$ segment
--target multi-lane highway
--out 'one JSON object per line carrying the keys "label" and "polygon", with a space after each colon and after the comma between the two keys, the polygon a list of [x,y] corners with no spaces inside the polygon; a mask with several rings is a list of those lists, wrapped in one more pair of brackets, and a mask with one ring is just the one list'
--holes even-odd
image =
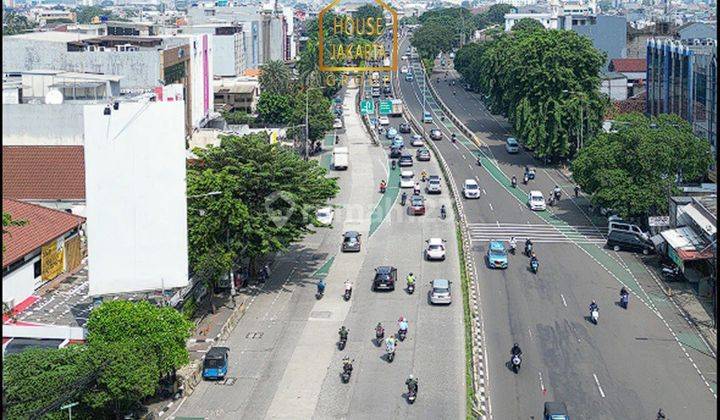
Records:
{"label": "multi-lane highway", "polygon": [[[434,143],[449,165],[454,182],[460,189],[465,179],[476,179],[483,190],[479,200],[463,200],[461,207],[466,214],[479,276],[480,300],[484,321],[490,407],[492,418],[503,419],[541,418],[543,402],[553,400],[566,402],[572,418],[593,419],[651,419],[661,407],[669,418],[709,419],[716,416],[716,368],[714,355],[659,291],[647,272],[631,254],[613,252],[603,248],[605,229],[601,220],[587,215],[582,199],[571,198],[573,185],[555,170],[542,168],[527,152],[509,156],[504,149],[504,140],[509,135],[508,126],[503,120],[486,112],[477,95],[465,92],[459,81],[453,86],[448,82],[457,76],[451,68],[446,82],[443,71],[432,75],[431,80],[448,106],[484,143],[479,147],[461,134],[459,129],[447,118],[424,84],[420,64],[414,61],[415,82],[407,82],[398,75],[399,96],[418,121],[424,109],[431,112],[435,123],[424,125],[428,128],[440,128],[445,138]],[[538,274],[532,274],[526,256],[510,255],[509,269],[491,271],[485,264],[488,240],[492,238],[507,240],[513,235],[522,241],[529,236],[535,241],[540,267]],[[547,195],[557,183],[565,193],[560,203],[545,212],[531,212],[526,205],[526,194],[531,189],[538,189]],[[537,168],[537,179],[526,186],[511,187],[509,180],[512,175],[522,178],[524,164]],[[523,351],[523,366],[517,375],[508,368],[509,352],[513,343],[519,343]],[[632,291],[629,310],[623,310],[617,305],[619,288],[624,285]],[[593,325],[587,320],[589,302],[594,299],[600,306],[599,325]],[[456,132],[459,140],[454,144],[448,139]],[[400,48],[402,54],[409,45],[405,39]],[[476,163],[476,156],[481,156],[482,167]]]}
{"label": "multi-lane highway", "polygon": [[[226,342],[216,344],[230,347],[229,381],[201,383],[191,396],[181,401],[169,416],[216,419],[299,418],[464,418],[466,407],[463,315],[453,214],[443,221],[439,216],[439,205],[451,206],[448,192],[426,197],[427,215],[410,217],[398,202],[398,172],[390,170],[386,147],[374,146],[363,127],[355,106],[356,88],[344,91],[344,129],[340,135],[340,145],[350,148],[350,162],[348,171],[332,171],[330,175],[338,177],[342,192],[333,200],[335,219],[332,228],[320,229],[280,258],[272,267],[272,278],[263,288],[255,290],[245,314]],[[409,320],[408,338],[398,346],[394,362],[384,360],[384,349],[373,342],[375,324],[382,322],[388,334],[397,331],[397,321],[402,315]],[[374,292],[370,290],[375,267],[389,265],[397,268],[399,284],[394,292]],[[451,306],[431,306],[428,301],[429,282],[437,278],[450,279],[453,299]],[[429,263],[423,259],[424,240],[439,236],[447,241],[447,260]],[[341,233],[353,229],[363,234],[360,253],[340,253]],[[405,381],[411,373],[419,379],[418,399],[413,406],[404,399]],[[354,372],[348,384],[340,383],[341,360],[346,355],[354,359]],[[415,162],[411,169],[418,175],[424,169],[430,174],[440,173],[435,159],[428,162]],[[338,329],[343,325],[350,329],[347,347],[342,351],[337,350]],[[409,272],[415,273],[417,288],[413,296],[404,292],[405,278]],[[328,284],[325,295],[320,301],[315,299],[316,281],[323,276]],[[348,279],[354,283],[353,294],[349,302],[342,300],[343,282]],[[379,194],[378,187],[382,179],[390,180],[386,194]]]}

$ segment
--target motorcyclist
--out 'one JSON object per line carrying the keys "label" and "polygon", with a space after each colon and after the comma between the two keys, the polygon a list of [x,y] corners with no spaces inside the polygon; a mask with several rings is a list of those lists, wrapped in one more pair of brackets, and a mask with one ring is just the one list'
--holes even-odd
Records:
{"label": "motorcyclist", "polygon": [[409,391],[414,393],[417,394],[418,388],[418,381],[411,373],[405,383],[407,386]]}
{"label": "motorcyclist", "polygon": [[577,184],[574,188],[574,192],[576,199],[579,196],[580,188]]}
{"label": "motorcyclist", "polygon": [[414,285],[415,281],[414,275],[411,271],[406,278],[407,284],[408,287]]}
{"label": "motorcyclist", "polygon": [[344,326],[343,325],[339,331],[339,334],[341,341],[347,341],[349,330]]}
{"label": "motorcyclist", "polygon": [[399,322],[399,330],[405,333],[407,333],[409,326],[408,322],[404,317],[400,317]]}
{"label": "motorcyclist", "polygon": [[532,242],[530,238],[527,238],[525,242],[525,252],[528,253],[529,253],[532,247]]}
{"label": "motorcyclist", "polygon": [[454,143],[456,140],[456,133],[452,133],[451,138],[452,142]]}
{"label": "motorcyclist", "polygon": [[629,295],[629,293],[627,289],[623,286],[620,291],[620,295],[621,297]]}
{"label": "motorcyclist", "polygon": [[325,289],[325,284],[324,279],[320,279],[317,284],[317,290],[319,294],[323,294]]}
{"label": "motorcyclist", "polygon": [[385,342],[386,346],[386,350],[389,354],[390,353],[394,352],[397,341],[396,340],[395,335],[391,335],[386,338]]}
{"label": "motorcyclist", "polygon": [[514,236],[511,238],[509,242],[510,248],[513,252],[514,254],[514,250],[516,249],[516,240]]}
{"label": "motorcyclist", "polygon": [[351,373],[353,369],[352,363],[349,357],[347,355],[342,361],[343,368],[343,372],[347,373]]}
{"label": "motorcyclist", "polygon": [[347,279],[344,283],[346,292],[347,291],[352,290],[352,283],[350,279]]}
{"label": "motorcyclist", "polygon": [[417,181],[414,187],[414,191],[413,191],[415,195],[416,195],[420,194],[420,189],[421,191],[420,185]]}
{"label": "motorcyclist", "polygon": [[661,407],[658,411],[656,418],[656,420],[662,420],[666,419],[666,417]]}
{"label": "motorcyclist", "polygon": [[598,306],[594,300],[593,299],[590,305],[589,304],[589,309],[591,313],[594,311],[599,311],[599,307]]}
{"label": "motorcyclist", "polygon": [[511,355],[514,356],[519,356],[523,353],[522,352],[518,344],[519,343],[514,343],[513,347],[511,349]]}
{"label": "motorcyclist", "polygon": [[534,265],[539,265],[539,262],[535,254],[536,253],[532,253],[530,260],[531,268]]}
{"label": "motorcyclist", "polygon": [[444,219],[445,219],[446,215],[446,210],[445,205],[441,205],[440,211],[441,213],[441,218]]}
{"label": "motorcyclist", "polygon": [[391,164],[391,168],[392,170],[396,169],[396,166],[397,164],[395,159],[392,159]]}
{"label": "motorcyclist", "polygon": [[559,199],[561,195],[561,190],[559,186],[557,185],[556,184],[553,190],[554,197],[557,199]]}
{"label": "motorcyclist", "polygon": [[527,184],[529,180],[529,176],[527,172],[524,175],[523,180],[524,184]]}
{"label": "motorcyclist", "polygon": [[511,183],[512,187],[516,187],[517,183],[517,180],[515,176],[512,176]]}
{"label": "motorcyclist", "polygon": [[380,183],[380,191],[384,192],[386,188],[386,184],[385,180],[382,180]]}
{"label": "motorcyclist", "polygon": [[401,205],[405,205],[407,198],[407,193],[403,191],[402,195],[401,196]]}
{"label": "motorcyclist", "polygon": [[384,334],[384,329],[381,323],[382,322],[378,322],[378,323],[375,329],[377,335],[378,332],[381,336]]}
{"label": "motorcyclist", "polygon": [[421,179],[423,182],[427,179],[427,175],[428,176],[426,171],[424,169],[421,173]]}

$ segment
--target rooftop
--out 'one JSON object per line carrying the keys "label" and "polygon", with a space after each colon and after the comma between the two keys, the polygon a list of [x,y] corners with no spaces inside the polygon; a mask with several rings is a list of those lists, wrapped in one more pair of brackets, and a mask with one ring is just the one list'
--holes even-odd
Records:
{"label": "rooftop", "polygon": [[4,197],[22,200],[85,200],[85,173],[84,150],[83,146],[3,146],[2,167],[2,185]]}
{"label": "rooftop", "polygon": [[646,72],[647,68],[647,63],[646,59],[642,58],[616,58],[612,59],[611,58],[610,67],[611,70],[617,72]]}
{"label": "rooftop", "polygon": [[3,36],[3,41],[19,39],[21,40],[49,41],[63,43],[75,41],[80,41],[96,37],[96,35],[88,34],[65,32],[47,31],[49,32],[32,32],[8,36]]}
{"label": "rooftop", "polygon": [[7,198],[3,198],[2,208],[4,213],[9,213],[14,220],[23,220],[27,222],[24,226],[6,227],[2,237],[6,248],[3,257],[3,268],[6,267],[49,242],[84,223],[85,218],[65,212]]}

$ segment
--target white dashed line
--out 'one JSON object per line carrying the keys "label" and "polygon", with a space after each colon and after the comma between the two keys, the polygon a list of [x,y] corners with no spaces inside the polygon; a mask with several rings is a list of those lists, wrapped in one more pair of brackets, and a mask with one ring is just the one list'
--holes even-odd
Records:
{"label": "white dashed line", "polygon": [[600,394],[602,398],[605,398],[605,395],[603,391],[601,385],[600,387],[599,381],[596,375],[597,374],[593,374],[594,379]]}
{"label": "white dashed line", "polygon": [[539,376],[539,383],[541,391],[542,393],[543,391],[543,396],[546,392],[546,388],[544,386],[544,385],[542,377],[542,374],[539,370],[538,374]]}
{"label": "white dashed line", "polygon": [[489,202],[488,201],[489,208],[490,206],[491,211],[495,211],[494,210],[491,203]]}
{"label": "white dashed line", "polygon": [[567,304],[563,294],[561,294],[561,296],[563,303],[564,306],[567,307]]}

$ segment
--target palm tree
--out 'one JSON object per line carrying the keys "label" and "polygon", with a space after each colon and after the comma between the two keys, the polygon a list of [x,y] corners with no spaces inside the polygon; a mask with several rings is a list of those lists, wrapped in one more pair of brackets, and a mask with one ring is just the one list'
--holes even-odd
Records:
{"label": "palm tree", "polygon": [[261,66],[259,79],[261,90],[266,92],[285,95],[290,93],[290,85],[291,75],[290,70],[286,67],[284,62],[279,60],[274,61],[269,61]]}

